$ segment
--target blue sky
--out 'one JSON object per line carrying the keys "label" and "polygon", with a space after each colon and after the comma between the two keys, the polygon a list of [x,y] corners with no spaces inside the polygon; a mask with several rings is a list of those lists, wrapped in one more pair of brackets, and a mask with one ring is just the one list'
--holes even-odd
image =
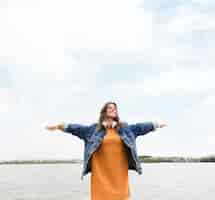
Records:
{"label": "blue sky", "polygon": [[87,124],[94,122],[98,119],[100,109],[105,102],[110,100],[118,103],[120,118],[129,123],[149,121],[158,121],[167,123],[168,127],[161,129],[137,139],[138,154],[188,156],[203,156],[215,153],[213,115],[215,111],[215,69],[214,48],[215,16],[213,11],[215,7],[214,1],[204,0],[183,1],[177,0],[172,1],[162,0],[155,1],[123,0],[62,1],[48,0],[39,1],[23,0],[18,2],[14,0],[3,0],[0,4],[0,121],[0,148],[0,160],[11,159],[61,159],[82,158],[84,145],[77,137],[59,131],[49,132],[43,128],[47,125],[55,124],[63,121]]}

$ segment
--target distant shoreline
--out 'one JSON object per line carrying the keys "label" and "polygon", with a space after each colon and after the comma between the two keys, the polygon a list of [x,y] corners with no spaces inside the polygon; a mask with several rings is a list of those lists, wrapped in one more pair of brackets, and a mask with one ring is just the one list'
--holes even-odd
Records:
{"label": "distant shoreline", "polygon": [[[215,155],[211,156],[193,157],[187,157],[169,156],[138,156],[140,162],[149,163],[171,162],[215,162]],[[71,163],[82,163],[83,161],[84,160],[77,159],[65,160],[61,160],[49,159],[51,160],[45,159],[37,159],[35,160],[16,160],[0,161],[0,164],[52,164]]]}
{"label": "distant shoreline", "polygon": [[184,157],[180,156],[182,157],[176,156],[138,156],[139,160],[142,162],[148,163],[163,162],[215,162],[215,155],[211,155],[209,156],[193,157],[189,156],[191,157]]}

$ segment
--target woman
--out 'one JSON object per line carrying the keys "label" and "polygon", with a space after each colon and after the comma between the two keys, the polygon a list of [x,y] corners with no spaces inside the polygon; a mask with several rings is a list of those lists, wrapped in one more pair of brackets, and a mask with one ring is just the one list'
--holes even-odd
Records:
{"label": "woman", "polygon": [[128,169],[138,171],[138,174],[142,174],[142,168],[138,159],[136,145],[136,137],[143,135],[168,125],[156,122],[141,122],[134,124],[130,124],[121,121],[119,117],[116,102],[109,102],[105,103],[100,112],[98,123],[94,123],[89,126],[75,123],[63,123],[52,126],[47,126],[47,130],[61,130],[65,132],[73,134],[83,140],[85,144],[84,153],[84,164],[81,179],[88,173],[91,172],[90,182],[91,200],[126,200],[131,196],[128,178]]}

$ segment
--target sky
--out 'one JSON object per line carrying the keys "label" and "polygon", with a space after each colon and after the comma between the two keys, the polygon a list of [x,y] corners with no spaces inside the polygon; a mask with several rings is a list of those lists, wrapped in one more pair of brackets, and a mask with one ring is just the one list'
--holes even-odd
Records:
{"label": "sky", "polygon": [[211,0],[111,0],[107,1],[101,0],[64,0],[60,1],[52,0],[35,1],[31,0],[1,0],[0,5],[0,136],[0,160],[37,159],[83,159],[84,143],[77,137],[61,131],[52,132],[45,129],[45,125],[54,125],[63,122],[90,124],[98,120],[100,109],[106,101],[115,101],[118,106],[120,119],[131,124],[136,122],[153,121],[167,123],[168,126],[138,137],[136,141],[137,145],[138,155],[169,156],[203,156],[215,154],[215,130],[213,120],[213,116],[215,112],[215,63],[214,52],[215,42],[214,38],[215,28],[215,3]]}

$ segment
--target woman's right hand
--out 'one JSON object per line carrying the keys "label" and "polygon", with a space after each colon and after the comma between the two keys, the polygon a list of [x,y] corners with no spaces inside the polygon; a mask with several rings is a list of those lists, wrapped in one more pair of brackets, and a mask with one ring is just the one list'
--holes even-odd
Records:
{"label": "woman's right hand", "polygon": [[63,132],[64,128],[64,123],[60,123],[60,124],[48,126],[45,127],[46,129],[51,131],[58,130],[62,130]]}
{"label": "woman's right hand", "polygon": [[53,131],[58,129],[58,125],[52,125],[44,127],[48,130]]}

